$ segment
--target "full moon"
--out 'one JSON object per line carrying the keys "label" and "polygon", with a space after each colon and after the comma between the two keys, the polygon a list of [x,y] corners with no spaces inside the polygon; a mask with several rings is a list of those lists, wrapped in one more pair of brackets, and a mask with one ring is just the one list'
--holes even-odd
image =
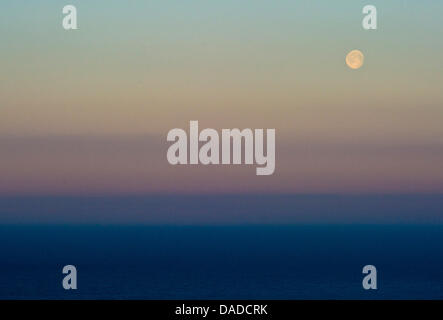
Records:
{"label": "full moon", "polygon": [[352,69],[359,69],[363,64],[364,60],[364,56],[362,52],[358,50],[353,50],[349,52],[346,57],[346,64]]}

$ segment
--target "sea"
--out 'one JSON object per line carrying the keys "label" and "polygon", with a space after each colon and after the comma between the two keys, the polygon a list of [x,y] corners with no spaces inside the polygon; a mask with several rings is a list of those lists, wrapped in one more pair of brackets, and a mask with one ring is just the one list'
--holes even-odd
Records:
{"label": "sea", "polygon": [[[383,225],[330,224],[209,226],[135,225],[35,225],[0,225],[0,299],[206,299],[329,299],[443,299],[443,225]],[[65,290],[61,283],[66,275],[61,272],[65,265],[74,265],[77,271],[77,290]],[[362,272],[364,265],[373,265],[377,271],[377,289],[365,290],[361,284],[365,276]]]}

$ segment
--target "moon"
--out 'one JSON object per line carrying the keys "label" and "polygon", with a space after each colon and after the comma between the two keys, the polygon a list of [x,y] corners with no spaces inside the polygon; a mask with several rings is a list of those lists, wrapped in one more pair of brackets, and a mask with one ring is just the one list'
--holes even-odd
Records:
{"label": "moon", "polygon": [[349,52],[346,57],[346,65],[352,69],[359,69],[363,64],[364,60],[364,56],[362,52],[358,50],[353,50]]}

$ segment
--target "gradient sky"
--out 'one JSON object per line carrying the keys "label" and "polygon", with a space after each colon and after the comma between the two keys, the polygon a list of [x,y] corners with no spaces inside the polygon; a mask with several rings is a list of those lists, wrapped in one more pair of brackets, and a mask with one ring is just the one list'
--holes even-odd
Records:
{"label": "gradient sky", "polygon": [[[63,4],[59,1],[11,1],[0,2],[0,37],[2,41],[0,53],[0,195],[45,194],[88,194],[222,193],[443,193],[443,21],[443,1],[151,1],[67,1],[77,6],[79,30],[66,32],[61,25]],[[187,129],[190,120],[198,120],[201,128],[276,128],[276,170],[273,176],[255,176],[255,166],[170,166],[166,160],[167,132],[176,127]],[[378,12],[378,31],[366,31],[361,27],[362,9],[365,4],[377,5]],[[365,65],[355,72],[345,66],[345,53],[357,48],[365,54]]]}

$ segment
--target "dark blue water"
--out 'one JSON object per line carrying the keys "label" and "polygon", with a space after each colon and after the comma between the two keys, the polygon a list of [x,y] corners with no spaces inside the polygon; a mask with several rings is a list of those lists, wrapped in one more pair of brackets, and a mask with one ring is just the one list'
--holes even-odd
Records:
{"label": "dark blue water", "polygon": [[[305,225],[298,226],[175,227],[169,226],[0,226],[0,299],[246,299],[443,299],[443,226],[406,226]],[[378,273],[378,290],[368,291],[362,289],[362,267],[367,264],[376,265]],[[62,267],[68,264],[76,265],[78,272],[78,290],[65,291],[62,287]]]}

